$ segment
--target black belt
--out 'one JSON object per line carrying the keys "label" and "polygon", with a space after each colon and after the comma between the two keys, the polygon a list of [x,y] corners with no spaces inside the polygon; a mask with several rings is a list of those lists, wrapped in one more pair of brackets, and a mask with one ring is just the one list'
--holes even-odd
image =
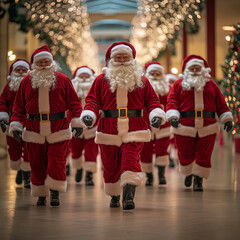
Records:
{"label": "black belt", "polygon": [[57,120],[64,119],[66,117],[65,112],[53,113],[43,112],[39,114],[27,114],[27,118],[30,120],[37,121],[45,122]]}
{"label": "black belt", "polygon": [[215,112],[210,111],[196,110],[194,111],[188,111],[180,112],[180,117],[183,118],[194,118],[198,119],[207,118],[215,118]]}
{"label": "black belt", "polygon": [[118,108],[120,109],[108,110],[103,110],[102,113],[102,117],[109,118],[120,118],[137,117],[142,117],[143,115],[143,110],[141,109],[132,109],[122,108]]}

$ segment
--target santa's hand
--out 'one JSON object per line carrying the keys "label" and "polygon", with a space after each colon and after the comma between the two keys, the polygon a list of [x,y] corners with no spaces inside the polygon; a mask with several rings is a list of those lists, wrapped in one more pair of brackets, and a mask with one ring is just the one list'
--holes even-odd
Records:
{"label": "santa's hand", "polygon": [[87,126],[91,126],[93,121],[92,117],[88,116],[84,116],[83,119],[84,124]]}
{"label": "santa's hand", "polygon": [[170,120],[170,123],[172,127],[177,128],[178,128],[179,122],[180,121],[176,118],[174,118]]}
{"label": "santa's hand", "polygon": [[158,117],[154,117],[151,122],[151,126],[155,128],[159,128],[161,124],[162,120],[162,119]]}
{"label": "santa's hand", "polygon": [[75,133],[74,137],[76,138],[80,137],[83,131],[83,128],[81,128],[73,127],[72,129],[72,133],[75,129]]}
{"label": "santa's hand", "polygon": [[13,135],[16,140],[20,142],[22,142],[22,132],[17,130],[15,130],[14,132],[13,130]]}
{"label": "santa's hand", "polygon": [[225,129],[228,133],[232,128],[232,121],[229,121],[225,123],[224,126],[224,131]]}
{"label": "santa's hand", "polygon": [[1,120],[0,122],[0,126],[3,133],[5,132],[7,127],[5,126],[9,124],[8,123],[6,120]]}

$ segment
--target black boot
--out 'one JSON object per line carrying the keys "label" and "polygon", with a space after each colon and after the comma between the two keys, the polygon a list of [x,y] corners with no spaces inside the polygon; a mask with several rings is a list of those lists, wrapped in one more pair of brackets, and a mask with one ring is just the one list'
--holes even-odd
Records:
{"label": "black boot", "polygon": [[28,190],[31,186],[30,184],[31,182],[30,181],[31,171],[23,171],[23,176],[24,184],[24,188],[28,188]]}
{"label": "black boot", "polygon": [[94,185],[93,178],[93,173],[89,171],[86,171],[85,184],[88,186],[93,186]]}
{"label": "black boot", "polygon": [[19,170],[17,173],[15,181],[17,182],[15,183],[19,185],[22,184],[23,177],[22,174],[22,170]]}
{"label": "black boot", "polygon": [[174,161],[169,155],[169,168],[174,168],[175,166]]}
{"label": "black boot", "polygon": [[66,176],[69,176],[70,174],[70,164],[67,164],[66,167]]}
{"label": "black boot", "polygon": [[146,184],[144,185],[148,186],[152,186],[153,184],[153,176],[152,172],[150,173],[146,173],[147,179]]}
{"label": "black boot", "polygon": [[82,175],[83,169],[81,168],[82,169],[77,169],[76,175],[75,176],[75,180],[76,182],[80,182],[82,179]]}
{"label": "black boot", "polygon": [[38,198],[37,205],[40,206],[46,205],[46,197],[45,196],[41,196],[39,197]]}
{"label": "black boot", "polygon": [[202,178],[198,176],[194,176],[194,181],[193,190],[196,191],[202,192],[203,190],[202,181],[204,180]]}
{"label": "black boot", "polygon": [[135,205],[133,201],[135,193],[136,185],[126,184],[123,188],[123,195],[122,204],[123,210],[130,210],[135,208]]}
{"label": "black boot", "polygon": [[59,206],[60,205],[59,196],[59,192],[55,190],[51,190],[50,188],[50,205],[53,206]]}
{"label": "black boot", "polygon": [[184,183],[186,187],[190,187],[192,184],[192,179],[193,175],[192,174],[187,176],[186,175]]}
{"label": "black boot", "polygon": [[111,196],[110,207],[111,208],[116,208],[120,207],[120,195],[116,196]]}
{"label": "black boot", "polygon": [[165,166],[158,166],[158,171],[159,181],[159,185],[163,185],[166,184],[166,180],[164,175],[165,171]]}

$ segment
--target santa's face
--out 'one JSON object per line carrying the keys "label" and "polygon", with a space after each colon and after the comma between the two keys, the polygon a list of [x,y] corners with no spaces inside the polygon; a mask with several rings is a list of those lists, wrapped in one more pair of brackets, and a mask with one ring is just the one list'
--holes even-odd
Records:
{"label": "santa's face", "polygon": [[20,75],[18,76],[26,76],[26,74],[28,70],[27,68],[22,66],[19,66],[15,68],[14,71],[16,73]]}
{"label": "santa's face", "polygon": [[41,59],[34,63],[37,65],[35,66],[42,67],[42,69],[46,69],[46,67],[48,67],[52,64],[52,60],[51,60],[47,58],[43,58],[45,59]]}
{"label": "santa's face", "polygon": [[202,66],[198,65],[193,65],[188,68],[188,69],[191,75],[194,76],[199,76],[201,74]]}
{"label": "santa's face", "polygon": [[86,73],[82,73],[78,75],[78,78],[82,80],[82,82],[88,82],[91,78],[90,74]]}
{"label": "santa's face", "polygon": [[155,70],[151,70],[148,74],[148,75],[150,79],[150,80],[157,81],[163,80],[163,73],[161,71]]}
{"label": "santa's face", "polygon": [[114,61],[117,62],[122,63],[131,61],[130,60],[130,56],[128,54],[120,53],[114,56]]}
{"label": "santa's face", "polygon": [[17,91],[20,84],[22,80],[27,74],[28,69],[22,66],[19,66],[17,67],[12,71],[10,79],[9,87],[11,91]]}

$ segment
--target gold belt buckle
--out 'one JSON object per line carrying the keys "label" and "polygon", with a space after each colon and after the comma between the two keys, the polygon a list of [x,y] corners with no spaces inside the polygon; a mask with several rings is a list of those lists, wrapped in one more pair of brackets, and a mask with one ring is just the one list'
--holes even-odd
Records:
{"label": "gold belt buckle", "polygon": [[[196,109],[195,112],[195,118],[198,119],[203,119],[203,110],[201,109]],[[200,117],[199,115],[200,112]]]}
{"label": "gold belt buckle", "polygon": [[127,117],[127,108],[118,108],[118,117],[121,119],[126,119]]}
{"label": "gold belt buckle", "polygon": [[40,122],[49,122],[49,112],[41,112],[40,115]]}

